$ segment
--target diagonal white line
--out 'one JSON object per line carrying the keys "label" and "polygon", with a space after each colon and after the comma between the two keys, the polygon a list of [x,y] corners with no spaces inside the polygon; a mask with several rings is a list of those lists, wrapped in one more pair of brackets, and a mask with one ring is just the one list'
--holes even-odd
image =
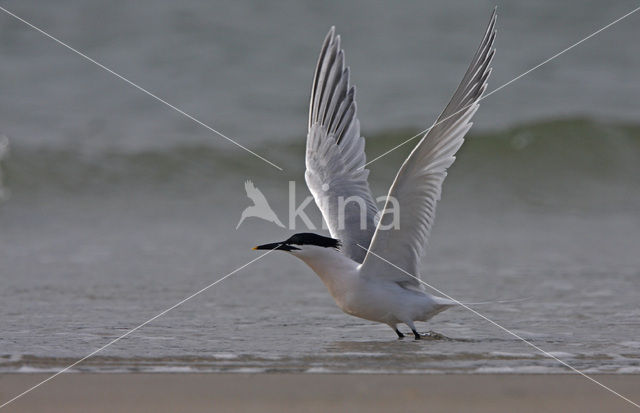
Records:
{"label": "diagonal white line", "polygon": [[575,368],[564,361],[527,340],[516,333],[506,328],[465,304],[455,299],[433,286],[425,282],[421,279],[413,275],[389,261],[369,249],[357,244],[361,248],[365,249],[369,253],[375,256],[400,271],[409,276],[459,305],[472,312],[502,330],[527,344],[541,353],[555,360],[561,364],[598,385],[640,409],[640,405],[581,371]]}
{"label": "diagonal white line", "polygon": [[130,330],[87,355],[26,390],[0,405],[0,409],[6,406],[34,390],[49,381],[79,364],[115,343],[126,337],[141,328],[186,302],[209,289],[222,281],[272,252],[277,248],[275,248],[268,251],[231,272],[212,283],[201,289],[168,308],[134,328]]}
{"label": "diagonal white line", "polygon": [[161,98],[102,64],[74,48],[22,18],[0,6],[0,10],[11,16],[59,44],[120,79],[179,113],[209,130],[267,163],[276,168],[283,171],[281,167],[261,156],[210,126]]}
{"label": "diagonal white line", "polygon": [[575,43],[557,53],[502,85],[481,97],[477,100],[435,123],[431,126],[399,144],[366,163],[362,168],[378,160],[418,137],[427,133],[436,126],[454,116],[467,109],[474,104],[483,100],[530,73],[584,42],[638,11],[640,7],[638,7],[606,25]]}

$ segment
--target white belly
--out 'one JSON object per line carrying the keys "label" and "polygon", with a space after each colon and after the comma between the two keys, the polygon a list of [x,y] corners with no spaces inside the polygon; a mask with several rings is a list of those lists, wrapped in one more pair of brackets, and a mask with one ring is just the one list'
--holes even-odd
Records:
{"label": "white belly", "polygon": [[443,309],[427,294],[405,289],[393,282],[379,282],[363,281],[356,287],[345,293],[342,297],[335,297],[338,305],[345,313],[368,320],[389,324],[393,324],[411,321],[426,321]]}
{"label": "white belly", "polygon": [[404,288],[395,282],[384,279],[376,279],[360,277],[358,264],[334,250],[321,248],[308,254],[296,253],[296,255],[308,264],[321,279],[328,289],[337,304],[345,313],[365,319],[392,325],[399,323],[405,323],[415,321],[426,321],[447,307],[437,303],[434,297],[425,293]]}

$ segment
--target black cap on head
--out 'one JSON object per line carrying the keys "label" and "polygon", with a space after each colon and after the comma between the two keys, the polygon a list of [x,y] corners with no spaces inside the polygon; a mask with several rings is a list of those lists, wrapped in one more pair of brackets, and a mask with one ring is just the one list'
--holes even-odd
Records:
{"label": "black cap on head", "polygon": [[312,245],[327,248],[339,249],[342,243],[338,240],[330,237],[327,237],[312,233],[299,233],[292,236],[288,239],[284,241],[275,243],[261,245],[253,248],[255,250],[277,250],[292,251],[299,250],[302,249],[295,246]]}
{"label": "black cap on head", "polygon": [[332,238],[313,233],[299,233],[292,236],[287,240],[283,243],[290,245],[313,245],[321,247],[339,249],[342,243],[337,239]]}

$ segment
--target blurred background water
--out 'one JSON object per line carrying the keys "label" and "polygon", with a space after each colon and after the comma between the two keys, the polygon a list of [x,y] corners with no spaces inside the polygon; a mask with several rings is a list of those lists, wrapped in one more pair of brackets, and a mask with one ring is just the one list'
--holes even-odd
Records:
{"label": "blurred background water", "polygon": [[[250,204],[242,185],[249,178],[261,189],[282,221],[287,222],[289,181],[295,181],[298,204],[308,193],[303,180],[307,101],[312,73],[322,39],[332,24],[341,35],[358,93],[359,114],[370,160],[431,124],[448,100],[477,45],[494,3],[482,2],[299,2],[260,4],[245,0],[230,2],[91,2],[73,0],[56,2],[6,1],[1,5],[285,168],[278,171],[8,16],[0,13],[0,303],[0,371],[52,371],[78,359],[257,256],[250,246],[287,237],[294,231],[251,218],[235,231],[242,210]],[[640,132],[638,16],[634,15],[483,101],[474,127],[447,179],[422,278],[462,302],[529,297],[510,304],[478,306],[477,310],[587,372],[640,373],[640,254]],[[341,314],[311,269],[286,254],[271,254],[77,367],[89,371],[156,371],[565,372],[563,368],[464,309],[449,310],[423,326],[451,339],[399,342],[388,328]],[[544,1],[499,3],[497,52],[490,91],[637,6],[635,2]],[[373,194],[383,196],[411,144],[370,165]],[[320,216],[313,205],[307,209],[317,224]],[[295,231],[306,230],[299,219]]]}

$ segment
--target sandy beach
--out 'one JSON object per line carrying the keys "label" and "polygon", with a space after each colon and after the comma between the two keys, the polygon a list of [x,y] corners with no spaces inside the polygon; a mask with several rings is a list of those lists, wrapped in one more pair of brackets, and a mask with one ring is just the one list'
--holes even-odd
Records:
{"label": "sandy beach", "polygon": [[[201,412],[222,411],[261,412],[301,412],[349,411],[386,412],[394,411],[415,412],[458,412],[462,411],[485,412],[570,412],[637,411],[638,409],[581,376],[573,375],[405,375],[259,374],[99,374],[80,373],[61,375],[6,407],[5,412]],[[48,376],[39,374],[2,374],[0,378],[0,402],[5,401]],[[595,379],[636,401],[640,400],[640,375],[596,375]]]}

